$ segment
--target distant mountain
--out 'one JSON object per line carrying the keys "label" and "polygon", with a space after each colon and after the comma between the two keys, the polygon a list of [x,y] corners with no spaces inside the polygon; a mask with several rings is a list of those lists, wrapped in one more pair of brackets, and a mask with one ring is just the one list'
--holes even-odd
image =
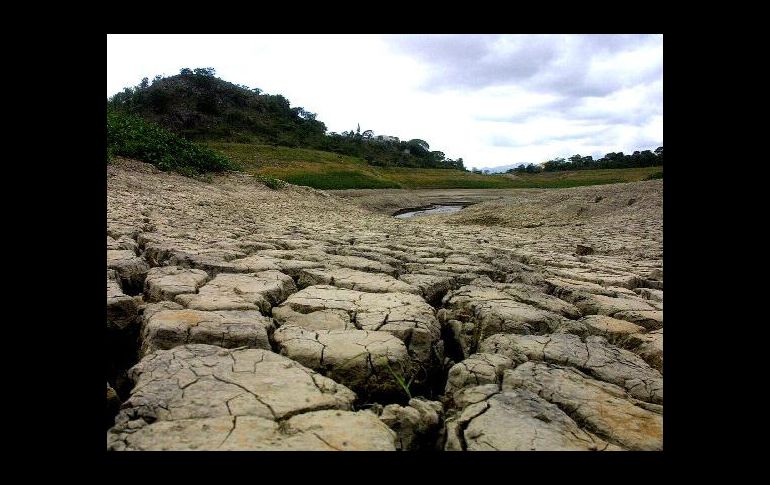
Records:
{"label": "distant mountain", "polygon": [[482,171],[487,170],[491,173],[503,173],[510,169],[511,169],[523,164],[525,165],[527,164],[522,162],[520,163],[512,164],[495,167],[481,167],[480,170]]}

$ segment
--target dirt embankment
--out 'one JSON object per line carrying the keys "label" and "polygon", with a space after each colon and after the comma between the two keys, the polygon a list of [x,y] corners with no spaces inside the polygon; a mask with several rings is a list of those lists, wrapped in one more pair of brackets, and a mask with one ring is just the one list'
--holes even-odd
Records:
{"label": "dirt embankment", "polygon": [[650,211],[662,212],[662,180],[612,184],[562,189],[421,189],[415,190],[383,189],[336,190],[329,193],[372,211],[390,215],[400,210],[439,204],[457,204],[478,205],[471,210],[467,210],[453,220],[462,223],[501,225],[509,227],[519,227],[541,222],[545,225],[561,224],[566,222],[583,221],[599,216],[605,218],[617,215],[621,218],[647,216]]}
{"label": "dirt embankment", "polygon": [[537,225],[550,226],[572,225],[594,221],[601,224],[648,220],[660,223],[662,220],[663,184],[661,180],[561,189],[520,189],[512,190],[505,196],[470,207],[453,217],[450,223],[457,224],[480,224],[519,228]]}

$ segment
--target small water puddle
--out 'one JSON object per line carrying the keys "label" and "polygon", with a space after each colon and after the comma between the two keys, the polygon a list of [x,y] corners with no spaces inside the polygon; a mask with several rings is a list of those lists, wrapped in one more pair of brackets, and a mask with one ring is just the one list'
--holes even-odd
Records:
{"label": "small water puddle", "polygon": [[427,208],[416,210],[407,210],[406,212],[398,213],[393,217],[397,218],[408,218],[436,214],[448,214],[457,212],[461,210],[466,206],[463,205],[432,205]]}

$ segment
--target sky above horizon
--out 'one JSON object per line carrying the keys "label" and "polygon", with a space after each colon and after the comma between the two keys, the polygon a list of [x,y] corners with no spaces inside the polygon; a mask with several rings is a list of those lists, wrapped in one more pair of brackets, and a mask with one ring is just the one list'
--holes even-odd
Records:
{"label": "sky above horizon", "polygon": [[185,35],[107,34],[107,97],[137,83],[144,77],[176,75],[183,68],[214,67],[218,78],[287,97],[292,107],[301,106],[314,113],[333,132],[372,129],[375,134],[397,136],[403,140],[421,138],[453,160],[462,157],[467,168],[488,168],[521,163],[537,163],[578,153],[597,158],[609,152],[654,149],[663,144],[663,34],[511,35],[483,34],[423,34],[355,35],[351,34]]}

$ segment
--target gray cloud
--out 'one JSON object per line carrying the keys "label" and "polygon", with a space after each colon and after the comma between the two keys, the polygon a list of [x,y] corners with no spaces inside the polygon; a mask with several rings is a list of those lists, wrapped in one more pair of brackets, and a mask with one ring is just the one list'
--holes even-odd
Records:
{"label": "gray cloud", "polygon": [[625,153],[632,153],[637,150],[641,151],[646,150],[653,150],[662,144],[662,140],[651,137],[641,135],[636,137],[631,141],[630,145]]}
{"label": "gray cloud", "polygon": [[662,63],[653,69],[640,69],[636,72],[623,72],[624,76],[609,76],[590,77],[591,60],[645,47],[659,45],[663,38],[653,35],[623,35],[593,34],[585,35],[425,35],[387,36],[390,46],[397,51],[416,58],[430,66],[431,76],[423,87],[429,91],[442,91],[448,89],[479,89],[492,86],[513,85],[522,86],[535,91],[555,93],[571,97],[602,96],[635,82],[645,82],[662,75]]}
{"label": "gray cloud", "polygon": [[517,147],[526,146],[530,144],[530,142],[520,142],[510,137],[503,135],[489,135],[487,139],[488,144],[493,146],[504,147]]}
{"label": "gray cloud", "polygon": [[520,147],[534,145],[542,145],[550,142],[563,141],[573,141],[577,144],[581,144],[590,145],[595,143],[595,140],[600,138],[612,130],[612,126],[596,125],[583,129],[571,130],[571,132],[550,134],[525,141],[519,141],[512,137],[497,134],[488,136],[486,140],[491,146],[510,147]]}
{"label": "gray cloud", "polygon": [[625,113],[599,112],[590,113],[574,117],[575,121],[590,124],[619,125],[624,125],[641,126],[654,117],[660,114],[657,110],[650,109],[640,110]]}
{"label": "gray cloud", "polygon": [[628,50],[645,46],[652,41],[663,38],[661,34],[654,34],[650,35],[646,34],[590,34],[581,36],[583,42],[588,46],[599,51],[604,51],[612,53]]}
{"label": "gray cloud", "polygon": [[[639,86],[641,92],[633,106],[620,106],[601,97],[572,97],[566,96],[508,115],[480,115],[475,118],[480,121],[489,121],[510,125],[511,132],[515,132],[518,127],[541,118],[567,120],[575,127],[585,126],[585,129],[573,129],[567,134],[552,133],[527,143],[506,141],[491,137],[487,140],[494,146],[523,146],[537,144],[545,144],[550,141],[581,140],[588,145],[599,145],[607,142],[605,136],[611,135],[610,128],[623,126],[632,127],[646,126],[657,117],[662,115],[662,85],[659,81]],[[654,140],[650,143],[661,143]],[[640,140],[641,146],[645,146]]]}
{"label": "gray cloud", "polygon": [[550,101],[531,107],[509,115],[498,115],[494,116],[486,115],[479,115],[474,118],[479,121],[487,121],[509,123],[521,123],[533,118],[558,115],[569,112],[581,104],[581,99],[573,97],[563,97]]}
{"label": "gray cloud", "polygon": [[[525,38],[518,36],[507,38],[497,35],[409,35],[403,36],[391,37],[391,45],[402,52],[415,57],[431,65],[433,73],[431,78],[425,87],[430,90],[438,90],[467,87],[474,88],[508,84],[529,78],[546,67],[556,54],[555,46],[540,39],[531,39],[529,43]],[[505,52],[501,53],[501,40],[505,40]]]}
{"label": "gray cloud", "polygon": [[613,127],[609,126],[605,126],[597,125],[584,130],[579,130],[571,133],[551,135],[543,138],[537,142],[560,141],[577,140],[590,141],[596,138],[598,138],[610,131]]}

